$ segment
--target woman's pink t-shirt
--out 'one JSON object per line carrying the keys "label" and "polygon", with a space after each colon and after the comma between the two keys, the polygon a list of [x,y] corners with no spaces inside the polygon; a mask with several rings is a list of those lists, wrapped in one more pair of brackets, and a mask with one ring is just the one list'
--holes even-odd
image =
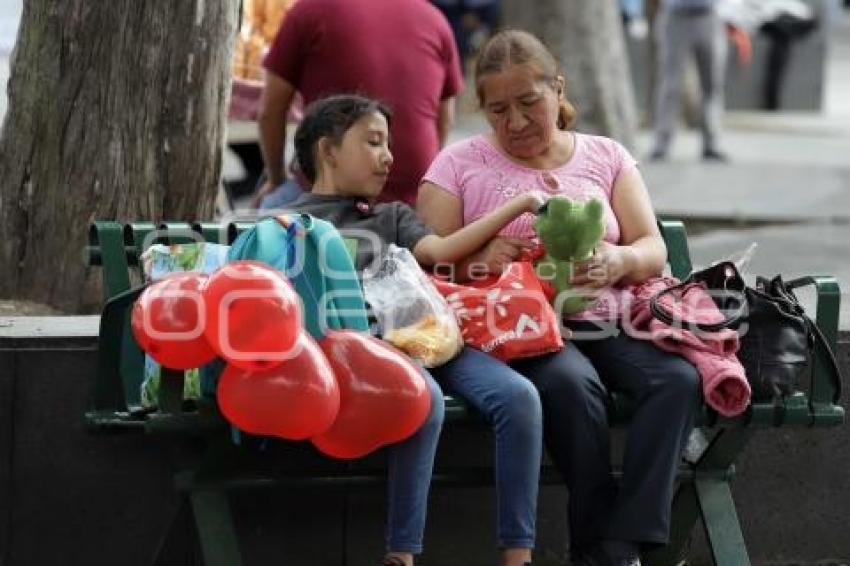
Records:
{"label": "woman's pink t-shirt", "polygon": [[[638,163],[620,143],[606,137],[575,133],[575,150],[569,161],[562,166],[550,169],[533,169],[514,162],[499,151],[486,136],[480,135],[454,143],[442,150],[431,164],[422,181],[434,184],[461,199],[465,225],[494,210],[518,194],[534,190],[542,190],[554,195],[563,195],[580,202],[596,197],[604,203],[606,228],[604,239],[613,244],[620,244],[620,227],[611,205],[614,185],[620,174],[636,167]],[[534,238],[534,215],[527,212],[501,230],[500,235],[528,238]],[[608,300],[600,300],[581,317],[608,318],[616,306]],[[615,291],[610,298],[619,305],[619,293]]]}

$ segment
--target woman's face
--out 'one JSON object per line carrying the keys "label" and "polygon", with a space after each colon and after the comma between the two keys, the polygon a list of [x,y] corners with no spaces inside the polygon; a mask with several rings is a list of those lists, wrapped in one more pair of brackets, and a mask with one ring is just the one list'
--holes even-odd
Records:
{"label": "woman's face", "polygon": [[386,182],[393,160],[389,147],[389,139],[388,122],[381,112],[373,112],[357,120],[346,132],[338,145],[331,145],[330,150],[333,162],[335,183],[338,193],[354,196],[375,197],[380,194]]}
{"label": "woman's face", "polygon": [[498,142],[504,151],[518,158],[530,158],[538,156],[549,149],[556,131],[560,100],[563,96],[563,80],[560,76],[550,81],[540,79],[537,72],[529,65],[514,65],[500,72],[484,75],[479,82],[483,110],[496,136]]}

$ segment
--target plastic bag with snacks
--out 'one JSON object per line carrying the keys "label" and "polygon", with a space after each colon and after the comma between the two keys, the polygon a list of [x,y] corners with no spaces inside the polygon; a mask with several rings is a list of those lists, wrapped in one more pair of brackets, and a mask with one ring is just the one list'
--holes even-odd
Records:
{"label": "plastic bag with snacks", "polygon": [[464,343],[453,312],[422,270],[413,256],[408,250],[391,244],[387,252],[372,269],[364,270],[363,281],[365,297],[380,327],[383,339],[406,353],[425,367],[434,367],[444,364],[459,353]]}

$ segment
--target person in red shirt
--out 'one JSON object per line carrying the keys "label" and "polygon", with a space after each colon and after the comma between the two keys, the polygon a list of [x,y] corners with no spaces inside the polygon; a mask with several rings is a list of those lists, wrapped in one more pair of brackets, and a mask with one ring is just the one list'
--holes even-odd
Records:
{"label": "person in red shirt", "polygon": [[446,139],[453,121],[455,97],[463,87],[463,81],[456,45],[449,25],[442,14],[426,0],[300,0],[287,14],[265,59],[265,85],[258,122],[267,180],[258,190],[255,204],[286,180],[283,158],[286,136],[286,115],[296,90],[302,94],[306,105],[323,96],[338,93],[358,93],[380,100],[393,110],[394,118],[391,130],[394,165],[380,199],[414,204],[421,177]]}

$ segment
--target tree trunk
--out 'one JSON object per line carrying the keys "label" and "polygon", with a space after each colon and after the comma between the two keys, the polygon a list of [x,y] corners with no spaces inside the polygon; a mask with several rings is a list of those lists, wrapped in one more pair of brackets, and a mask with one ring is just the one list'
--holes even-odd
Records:
{"label": "tree trunk", "polygon": [[89,278],[81,258],[90,222],[96,219],[192,220],[210,218],[221,177],[226,105],[230,87],[230,71],[239,0],[28,0],[24,5],[17,43],[11,59],[8,111],[0,135],[0,297],[29,299],[75,313],[91,306]]}
{"label": "tree trunk", "polygon": [[625,48],[620,12],[616,0],[504,0],[503,5],[503,20],[506,26],[527,30],[543,40],[562,65],[567,81],[567,96],[576,107],[579,115],[576,127],[582,131],[607,135],[634,149],[637,124],[636,105]]}

